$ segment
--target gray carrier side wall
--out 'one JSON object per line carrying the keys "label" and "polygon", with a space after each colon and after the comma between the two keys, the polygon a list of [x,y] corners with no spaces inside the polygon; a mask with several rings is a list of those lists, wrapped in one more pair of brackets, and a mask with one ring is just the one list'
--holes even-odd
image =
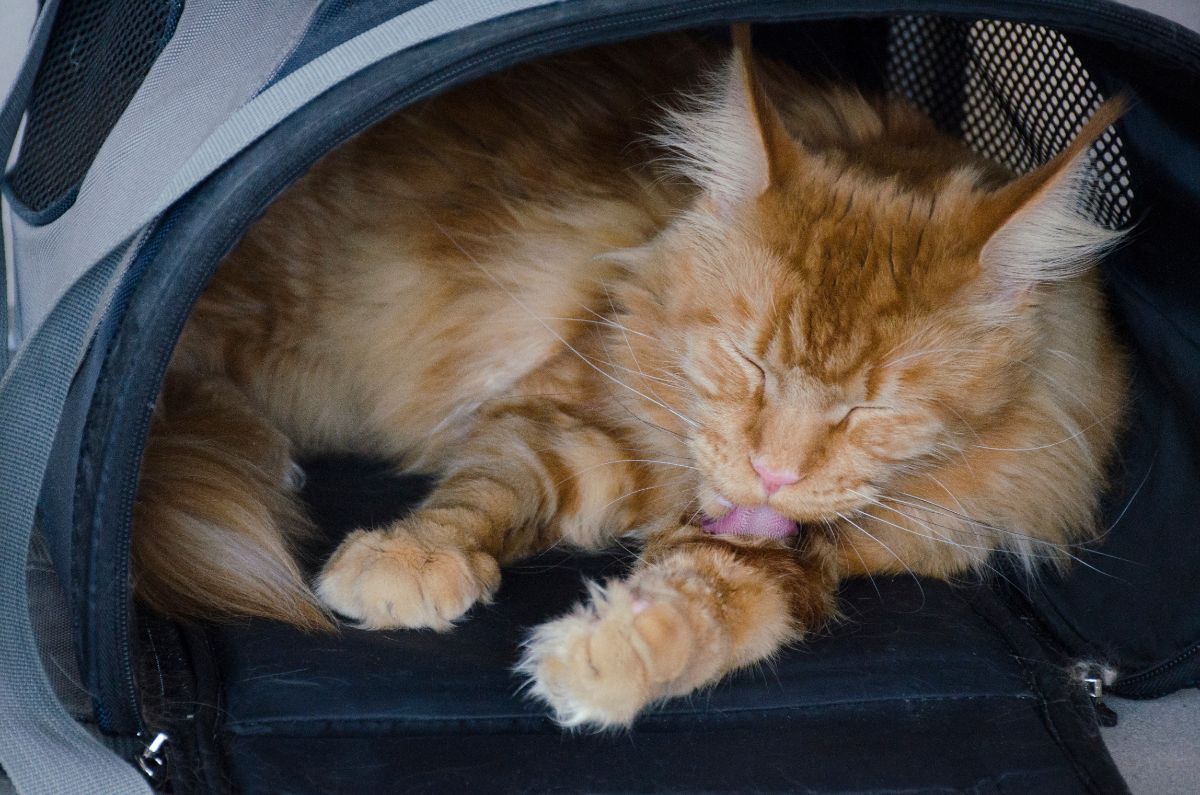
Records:
{"label": "gray carrier side wall", "polygon": [[[301,0],[266,5],[214,3],[210,0],[185,1],[173,35],[93,161],[72,202],[48,221],[42,213],[25,212],[11,194],[15,273],[21,337],[28,334],[77,275],[150,219],[143,216],[201,144],[216,134],[229,134],[220,127],[235,111],[295,65],[297,49],[315,59],[348,32],[322,29],[341,1]],[[868,0],[790,4],[717,0],[705,3],[655,2],[515,0],[487,3],[441,0],[423,3],[410,1],[374,3],[362,22],[376,22],[410,9],[453,18],[491,7],[511,15],[503,23],[517,38],[537,25],[593,20],[598,29],[625,30],[624,36],[685,25],[714,24],[750,14],[760,21],[933,13],[963,17],[1023,19],[1116,41],[1135,35],[1160,39],[1151,45],[1158,59],[1192,69],[1198,66],[1184,29],[1106,0],[1045,0],[1041,2],[872,2]],[[1200,11],[1188,15],[1185,5],[1163,1],[1164,10],[1200,28]],[[539,53],[574,46],[573,42],[541,45]],[[465,35],[457,32],[440,41],[447,46],[460,46],[449,40]],[[1155,4],[1142,0],[1134,5],[1149,7]]]}
{"label": "gray carrier side wall", "polygon": [[[630,2],[574,0],[494,19],[392,56],[354,75],[302,107],[168,210],[143,239],[114,312],[107,318],[74,389],[41,510],[58,569],[69,587],[85,683],[95,696],[105,729],[127,734],[141,729],[130,659],[132,643],[128,577],[129,518],[144,436],[164,367],[188,311],[219,261],[271,199],[319,156],[361,129],[417,98],[537,55],[667,30],[747,19],[764,22],[935,13],[970,18],[1005,18],[1057,27],[1116,85],[1130,83],[1138,100],[1122,126],[1140,196],[1149,210],[1132,242],[1109,265],[1120,314],[1142,362],[1136,427],[1147,431],[1131,442],[1128,470],[1138,477],[1155,461],[1144,493],[1163,507],[1123,520],[1124,535],[1113,534],[1108,551],[1143,562],[1118,583],[1077,576],[1039,596],[1038,611],[1077,647],[1100,650],[1122,642],[1138,649],[1139,675],[1171,661],[1200,641],[1200,614],[1173,624],[1156,606],[1173,602],[1200,604],[1198,578],[1164,587],[1145,571],[1194,572],[1200,564],[1176,551],[1200,523],[1200,509],[1188,486],[1200,480],[1200,441],[1186,431],[1200,413],[1200,275],[1159,265],[1193,262],[1200,240],[1200,126],[1183,111],[1200,95],[1200,39],[1182,28],[1107,2],[726,2]],[[219,23],[200,22],[205,0],[187,2],[174,38],[109,139],[80,190],[76,205],[45,226],[18,216],[14,223],[15,257],[24,330],[29,331],[75,274],[137,225],[141,206],[154,200],[191,150],[300,51],[318,54],[348,34],[345,29],[326,30],[318,4],[287,4],[289,17],[256,19],[248,6]],[[1198,676],[1194,667],[1173,665],[1181,684]],[[197,74],[214,78],[198,88]],[[1130,580],[1141,600],[1129,598]]]}

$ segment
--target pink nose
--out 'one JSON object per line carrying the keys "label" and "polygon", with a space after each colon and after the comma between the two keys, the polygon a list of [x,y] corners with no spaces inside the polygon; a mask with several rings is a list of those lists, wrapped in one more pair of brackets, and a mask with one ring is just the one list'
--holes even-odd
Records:
{"label": "pink nose", "polygon": [[792,471],[775,469],[766,464],[762,459],[756,456],[751,456],[750,460],[753,468],[759,475],[768,494],[772,495],[785,486],[793,484],[800,480],[800,476]]}

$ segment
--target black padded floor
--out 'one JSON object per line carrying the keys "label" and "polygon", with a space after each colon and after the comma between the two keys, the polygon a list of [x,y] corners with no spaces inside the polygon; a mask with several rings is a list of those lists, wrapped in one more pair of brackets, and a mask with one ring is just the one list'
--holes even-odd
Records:
{"label": "black padded floor", "polygon": [[[626,564],[617,554],[584,558],[550,553],[508,570],[498,599],[451,633],[343,631],[338,637],[306,636],[265,621],[214,630],[211,638],[222,683],[220,732],[225,763],[237,787],[246,792],[719,792],[943,791],[1049,793],[1120,791],[1122,786],[1092,722],[1089,705],[1024,626],[988,590],[903,579],[848,583],[841,598],[848,618],[767,666],[741,673],[704,692],[667,703],[625,734],[564,734],[540,708],[516,694],[520,682],[511,672],[519,639],[529,627],[568,608],[581,594],[581,578],[614,575]],[[343,460],[310,467],[306,493],[332,540],[358,522],[380,521],[402,511],[422,488],[419,480],[392,480],[379,470]]]}

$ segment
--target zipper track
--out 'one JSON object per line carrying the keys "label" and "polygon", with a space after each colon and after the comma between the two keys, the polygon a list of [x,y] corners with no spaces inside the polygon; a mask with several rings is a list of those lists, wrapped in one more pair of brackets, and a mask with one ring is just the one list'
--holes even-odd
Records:
{"label": "zipper track", "polygon": [[[974,19],[997,19],[1065,27],[1072,33],[1094,34],[1104,39],[1155,40],[1155,54],[1200,74],[1200,37],[1175,23],[1107,2],[1101,5],[1083,0],[1019,0],[1000,5],[994,3],[962,4],[941,0],[930,2],[872,2],[868,0],[849,0],[816,8],[791,0],[752,2],[745,0],[712,0],[708,2],[675,2],[653,8],[611,13],[601,18],[574,20],[521,36],[520,44],[499,45],[477,53],[453,65],[430,73],[374,110],[358,115],[354,130],[333,137],[324,151],[331,150],[354,134],[407,105],[453,82],[454,77],[487,61],[507,55],[540,55],[545,45],[584,31],[594,33],[633,23],[674,19],[679,29],[691,25],[727,23],[739,19],[762,22],[794,22],[918,15],[935,15]],[[118,622],[116,642],[126,713],[132,716],[139,736],[151,737],[143,715],[134,672],[130,626],[132,600],[129,579],[129,554],[133,522],[123,520],[118,548],[122,553],[115,565]],[[125,472],[119,492],[119,516],[131,517],[137,488],[140,457]],[[308,165],[276,175],[263,195],[275,195],[308,169]],[[159,351],[154,363],[157,372],[162,374],[173,351],[173,343],[188,315],[184,313],[175,327],[171,345]],[[1149,678],[1199,652],[1200,643],[1176,660],[1120,683],[1125,684]],[[135,429],[136,438],[146,439],[151,415],[144,411]],[[736,10],[741,14],[719,15],[715,12]],[[207,263],[211,271],[219,263]]]}
{"label": "zipper track", "polygon": [[[1200,641],[1169,660],[1140,673],[1126,678],[1118,678],[1107,690],[1118,695],[1134,698],[1155,698],[1174,692],[1175,688],[1163,689],[1149,689],[1145,686],[1162,677],[1191,658],[1200,656]],[[1198,670],[1192,684],[1200,687],[1200,670]]]}

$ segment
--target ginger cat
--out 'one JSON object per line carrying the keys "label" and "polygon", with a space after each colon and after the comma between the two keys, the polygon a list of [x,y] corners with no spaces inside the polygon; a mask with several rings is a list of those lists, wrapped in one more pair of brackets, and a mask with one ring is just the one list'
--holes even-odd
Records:
{"label": "ginger cat", "polygon": [[[598,549],[625,535],[645,542],[638,564],[626,578],[593,588],[589,603],[531,633],[520,667],[563,725],[627,726],[643,708],[765,658],[834,616],[837,581],[846,576],[909,571],[942,579],[979,569],[1000,549],[1032,566],[1065,561],[1069,542],[1087,539],[1126,392],[1122,361],[1091,265],[1119,237],[1084,215],[1090,144],[1119,114],[1114,104],[1103,105],[1067,151],[1016,180],[968,150],[898,99],[867,99],[848,87],[816,88],[782,65],[752,58],[744,28],[731,54],[680,36],[590,51],[519,67],[405,110],[330,154],[269,209],[222,266],[179,340],[148,447],[135,521],[136,588],[150,605],[177,616],[263,615],[312,629],[332,626],[331,610],[367,628],[447,628],[498,588],[501,566],[556,544]],[[291,552],[306,523],[290,479],[295,454],[348,450],[386,457],[407,468],[441,472],[441,481],[418,511],[389,527],[355,531],[343,541],[310,590]]]}

